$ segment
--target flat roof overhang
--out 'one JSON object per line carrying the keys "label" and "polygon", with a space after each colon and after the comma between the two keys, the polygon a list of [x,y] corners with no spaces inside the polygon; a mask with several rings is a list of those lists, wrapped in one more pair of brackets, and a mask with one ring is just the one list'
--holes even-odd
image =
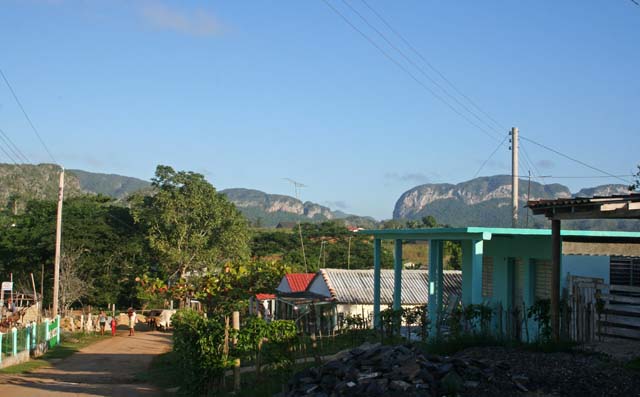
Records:
{"label": "flat roof overhang", "polygon": [[[416,229],[397,229],[365,230],[357,232],[361,234],[370,235],[377,239],[394,240],[445,240],[449,241],[464,240],[490,240],[494,237],[516,237],[520,236],[543,237],[551,237],[551,229],[492,228],[486,227],[467,227],[465,228],[438,228]],[[640,243],[640,232],[606,231],[566,230],[561,230],[562,241],[581,242]]]}

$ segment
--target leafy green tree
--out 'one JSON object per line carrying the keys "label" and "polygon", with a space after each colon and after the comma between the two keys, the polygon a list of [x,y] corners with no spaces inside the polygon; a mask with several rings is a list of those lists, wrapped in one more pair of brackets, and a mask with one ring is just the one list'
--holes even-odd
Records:
{"label": "leafy green tree", "polygon": [[152,183],[154,194],[142,197],[136,196],[132,198],[134,219],[144,226],[150,247],[157,252],[162,268],[169,274],[179,274],[183,279],[190,271],[219,266],[225,261],[247,258],[249,253],[247,221],[236,208],[224,195],[218,193],[214,187],[200,173],[177,171],[168,166],[158,165]]}
{"label": "leafy green tree", "polygon": [[[109,303],[117,303],[121,305],[130,305],[135,302],[135,290],[134,279],[136,275],[146,272],[154,261],[150,255],[142,231],[134,223],[128,208],[115,205],[112,199],[102,196],[83,196],[65,200],[63,208],[63,258],[75,253],[81,253],[74,262],[74,268],[91,287],[83,292],[81,301],[86,304],[105,306]],[[13,271],[14,279],[27,281],[31,272],[38,281],[38,277],[44,264],[44,292],[45,304],[50,304],[53,273],[53,263],[55,244],[56,203],[52,201],[41,201],[33,200],[26,203],[25,210],[17,215],[3,214],[0,219],[4,231],[0,235],[0,275]]]}
{"label": "leafy green tree", "polygon": [[640,190],[640,165],[638,165],[638,170],[635,176],[635,179],[633,184],[629,186],[629,190],[632,191],[636,191]]}

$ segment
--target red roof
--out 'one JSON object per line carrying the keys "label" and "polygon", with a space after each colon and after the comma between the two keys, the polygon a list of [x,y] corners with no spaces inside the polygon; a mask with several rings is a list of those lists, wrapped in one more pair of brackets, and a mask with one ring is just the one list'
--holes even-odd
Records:
{"label": "red roof", "polygon": [[266,300],[275,299],[277,295],[273,294],[263,293],[259,293],[255,295],[256,299],[261,301]]}
{"label": "red roof", "polygon": [[309,284],[316,274],[313,273],[292,273],[285,276],[289,285],[291,292],[302,292],[306,290]]}

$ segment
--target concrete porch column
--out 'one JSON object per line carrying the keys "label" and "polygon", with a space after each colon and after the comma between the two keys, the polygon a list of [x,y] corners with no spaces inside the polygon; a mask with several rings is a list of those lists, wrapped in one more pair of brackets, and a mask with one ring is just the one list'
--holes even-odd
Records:
{"label": "concrete porch column", "polygon": [[462,301],[463,305],[476,304],[482,303],[483,299],[482,295],[483,251],[483,240],[466,240],[462,242]]}
{"label": "concrete porch column", "polygon": [[394,282],[393,305],[393,310],[401,310],[401,301],[402,279],[402,270],[403,266],[402,259],[402,240],[396,239],[394,242]]}
{"label": "concrete porch column", "polygon": [[374,329],[380,329],[380,308],[381,270],[381,239],[374,239],[374,303]]}

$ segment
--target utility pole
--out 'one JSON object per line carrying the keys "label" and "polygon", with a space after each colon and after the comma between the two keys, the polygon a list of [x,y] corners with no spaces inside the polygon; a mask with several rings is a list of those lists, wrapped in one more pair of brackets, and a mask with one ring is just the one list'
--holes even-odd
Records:
{"label": "utility pole", "polygon": [[[299,237],[300,239],[304,265],[306,274],[308,271],[305,250],[300,219],[297,223],[298,227]],[[299,194],[299,189],[307,186],[302,183],[296,181],[289,178],[283,178],[292,184],[293,184],[295,193],[296,199],[300,201]]]}
{"label": "utility pole", "polygon": [[515,228],[517,227],[518,217],[518,128],[513,126],[510,133],[511,137],[512,163],[512,227]]}
{"label": "utility pole", "polygon": [[59,185],[58,204],[57,211],[56,234],[55,256],[54,263],[54,279],[53,300],[52,317],[55,317],[58,313],[59,287],[60,266],[61,248],[62,217],[62,213],[64,192],[64,168],[62,168],[60,176]]}
{"label": "utility pole", "polygon": [[[530,195],[531,177],[531,172],[532,171],[528,170],[528,180],[527,199],[527,203],[530,199]],[[526,226],[524,227],[528,228],[529,214],[530,211],[527,207],[526,218]]]}
{"label": "utility pole", "polygon": [[352,236],[349,236],[348,241],[348,255],[347,266],[349,270],[350,268],[350,260],[351,242]]}

